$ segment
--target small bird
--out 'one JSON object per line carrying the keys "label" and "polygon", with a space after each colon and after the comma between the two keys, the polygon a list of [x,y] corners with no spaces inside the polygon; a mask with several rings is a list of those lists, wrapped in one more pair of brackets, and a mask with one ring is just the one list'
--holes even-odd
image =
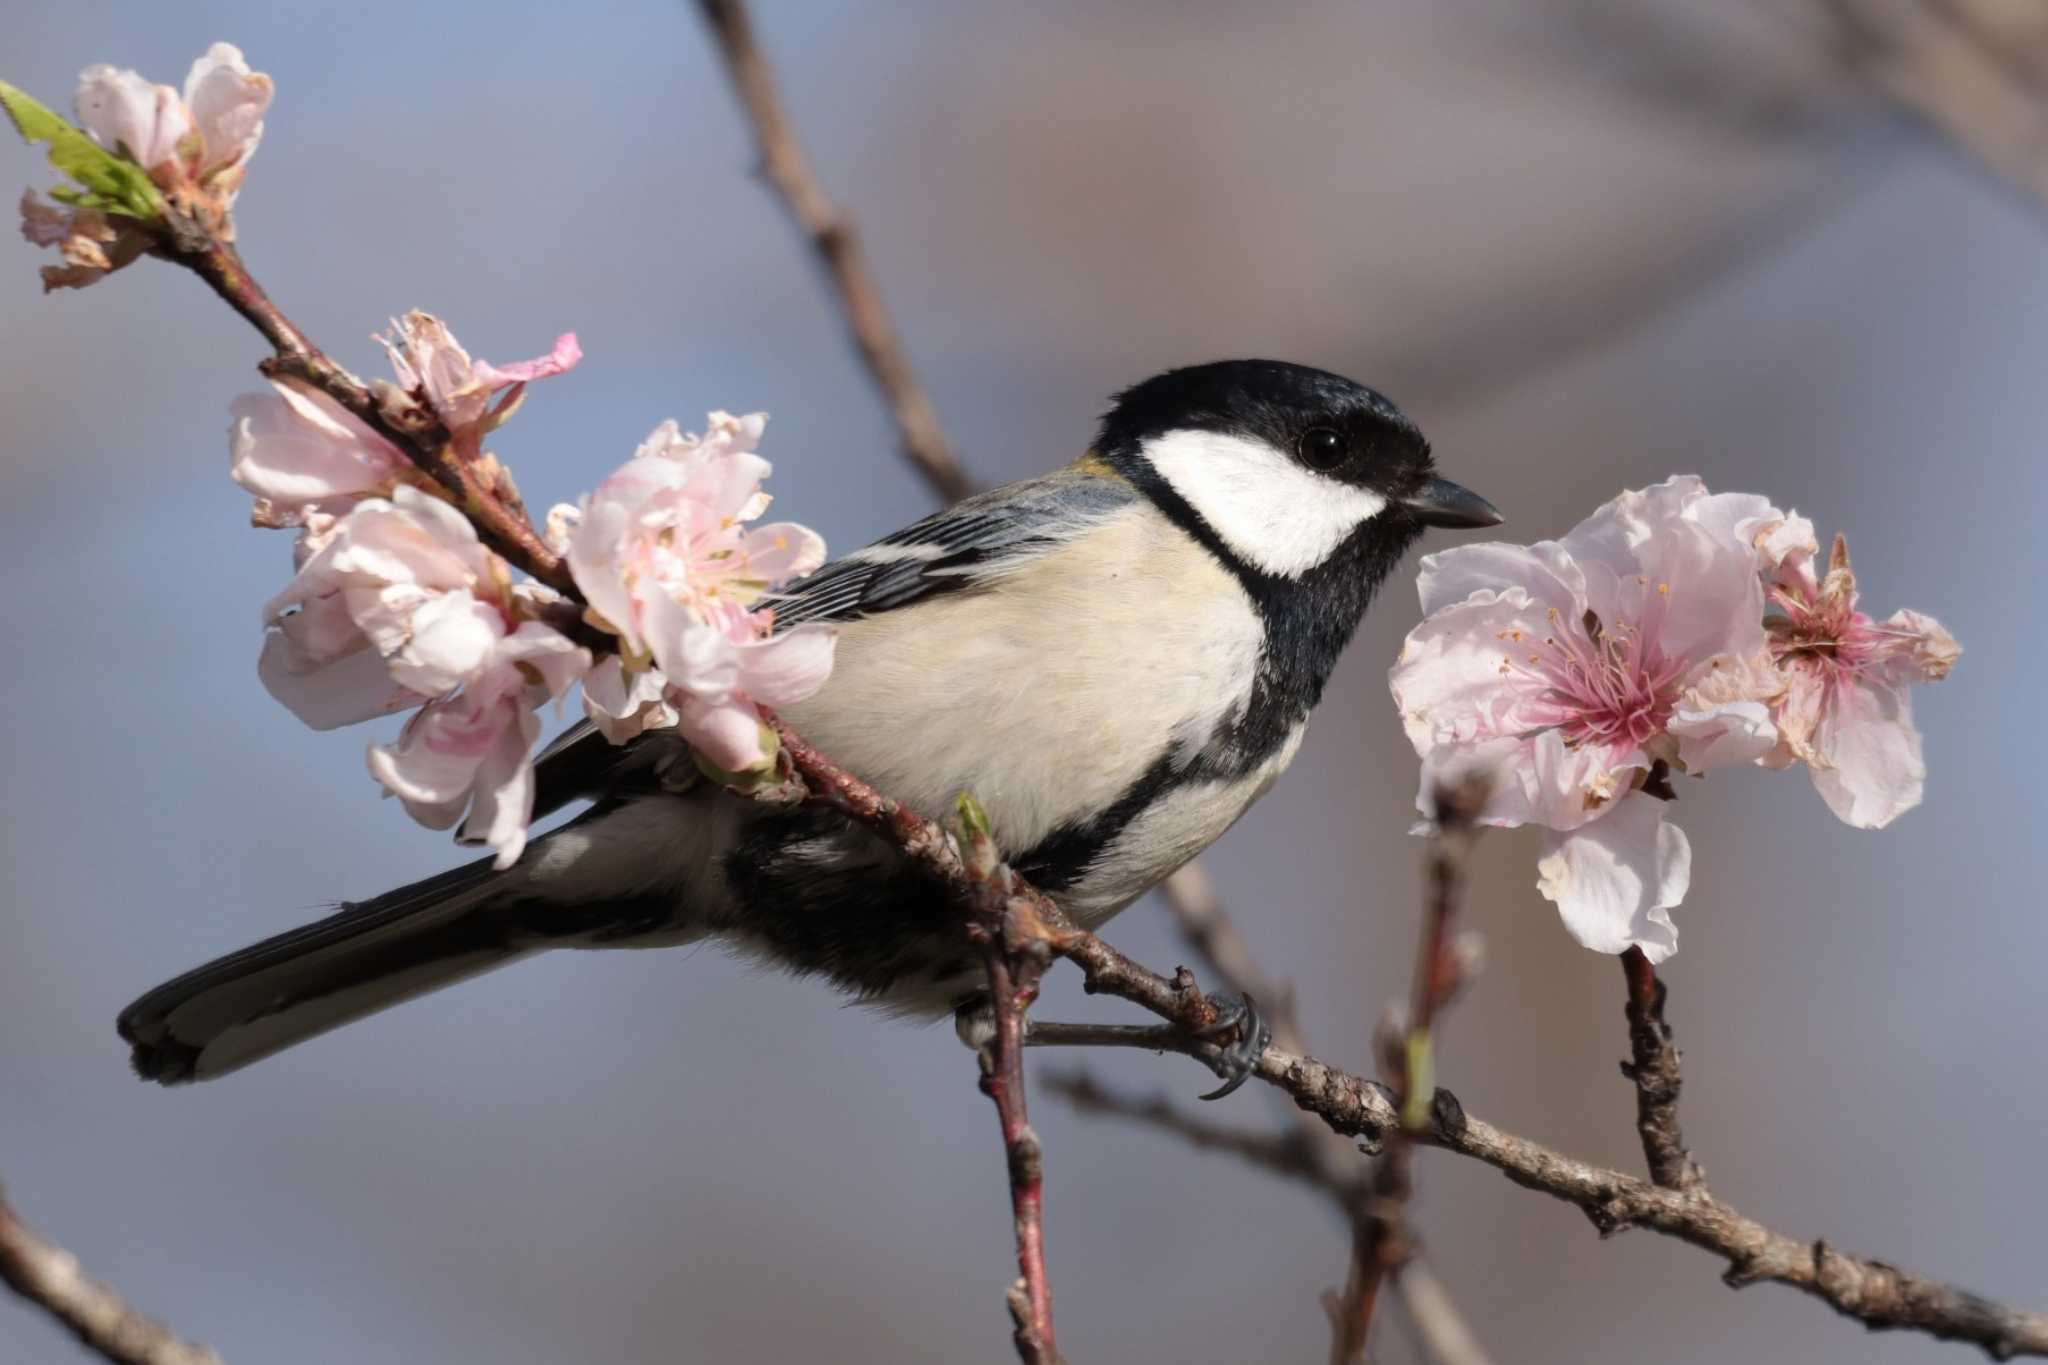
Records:
{"label": "small bird", "polygon": [[[1059,471],[976,495],[830,564],[785,590],[775,624],[835,623],[836,667],[821,692],[782,713],[811,743],[877,788],[929,813],[969,790],[982,801],[1004,858],[1087,928],[1103,923],[1212,843],[1274,782],[1300,748],[1307,719],[1379,584],[1427,527],[1487,527],[1502,519],[1485,499],[1435,475],[1429,446],[1415,425],[1381,394],[1333,374],[1289,363],[1247,359],[1171,370],[1118,394],[1087,454]],[[584,722],[553,743],[537,761],[535,820],[583,797],[594,803],[498,872],[488,858],[387,893],[199,967],[141,996],[117,1020],[139,1075],[166,1085],[218,1076],[382,1008],[550,948],[668,947],[715,938],[749,957],[815,975],[895,1014],[968,1020],[986,1007],[985,981],[949,898],[925,872],[835,809],[750,802],[705,779],[674,733],[653,732],[616,747]]]}

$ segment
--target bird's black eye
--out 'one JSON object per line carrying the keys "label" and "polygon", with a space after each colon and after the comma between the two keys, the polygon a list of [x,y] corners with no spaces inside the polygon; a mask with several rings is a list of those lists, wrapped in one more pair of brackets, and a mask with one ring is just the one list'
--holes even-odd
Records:
{"label": "bird's black eye", "polygon": [[1311,469],[1327,471],[1342,463],[1347,452],[1345,442],[1341,434],[1330,428],[1316,428],[1305,432],[1298,442],[1298,453],[1302,462]]}

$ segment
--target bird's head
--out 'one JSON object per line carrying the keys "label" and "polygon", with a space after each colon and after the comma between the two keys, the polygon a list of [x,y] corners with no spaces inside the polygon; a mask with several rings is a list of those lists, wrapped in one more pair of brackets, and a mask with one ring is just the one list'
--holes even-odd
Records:
{"label": "bird's head", "polygon": [[1243,576],[1271,587],[1350,577],[1349,568],[1374,584],[1428,527],[1476,528],[1497,525],[1503,518],[1485,499],[1436,475],[1428,443],[1411,420],[1376,391],[1332,373],[1284,362],[1239,359],[1168,371],[1122,392],[1103,421],[1095,451]]}

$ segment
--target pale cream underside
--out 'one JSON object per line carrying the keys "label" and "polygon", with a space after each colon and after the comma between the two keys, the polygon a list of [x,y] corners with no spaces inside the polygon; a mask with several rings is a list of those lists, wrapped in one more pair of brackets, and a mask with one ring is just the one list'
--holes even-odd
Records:
{"label": "pale cream underside", "polygon": [[[1061,825],[1106,809],[1176,740],[1198,747],[1217,723],[1245,703],[1263,638],[1256,611],[1234,577],[1147,504],[1136,504],[1075,544],[1032,560],[989,588],[941,598],[843,625],[833,675],[818,698],[783,710],[801,733],[863,777],[926,812],[948,811],[958,790],[971,789],[987,809],[1005,849],[1026,850]],[[1220,834],[1293,753],[1292,742],[1260,781],[1180,791],[1145,814],[1088,880],[1085,910],[1113,911]]]}

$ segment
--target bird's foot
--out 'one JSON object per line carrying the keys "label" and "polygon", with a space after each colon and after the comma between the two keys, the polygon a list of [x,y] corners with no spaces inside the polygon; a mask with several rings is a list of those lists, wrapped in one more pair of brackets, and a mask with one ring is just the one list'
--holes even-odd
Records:
{"label": "bird's foot", "polygon": [[1218,1100],[1234,1092],[1255,1072],[1258,1061],[1272,1041],[1272,1029],[1259,1012],[1254,1000],[1247,992],[1234,1001],[1211,1002],[1216,1012],[1216,1019],[1205,1028],[1195,1032],[1195,1036],[1218,1047],[1218,1054],[1211,1064],[1225,1084],[1200,1098],[1206,1101]]}
{"label": "bird's foot", "polygon": [[[1209,1002],[1215,1016],[1209,1024],[1196,1028],[1175,1024],[1147,1026],[1031,1020],[1026,1025],[1025,1046],[1111,1046],[1182,1052],[1207,1064],[1225,1084],[1200,1098],[1207,1100],[1221,1099],[1238,1089],[1255,1071],[1258,1060],[1271,1041],[1272,1033],[1249,996]],[[956,1014],[956,1027],[967,1042],[966,1011]]]}

